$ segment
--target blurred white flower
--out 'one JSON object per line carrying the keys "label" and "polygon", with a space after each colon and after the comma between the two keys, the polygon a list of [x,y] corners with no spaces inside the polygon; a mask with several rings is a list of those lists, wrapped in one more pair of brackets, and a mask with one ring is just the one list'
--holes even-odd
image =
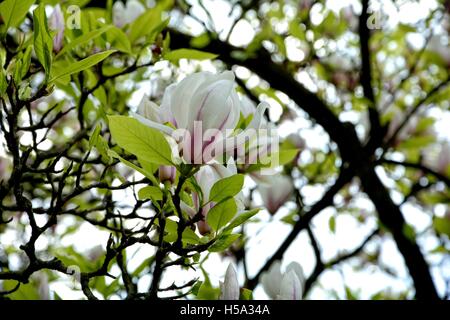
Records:
{"label": "blurred white flower", "polygon": [[303,291],[305,278],[302,267],[296,262],[291,262],[286,268],[284,273],[281,272],[281,261],[275,261],[271,266],[268,271],[261,276],[261,283],[267,295],[274,300],[301,300]]}
{"label": "blurred white flower", "polygon": [[105,252],[101,244],[93,247],[86,252],[86,254],[89,260],[93,262],[97,261]]}
{"label": "blurred white flower", "polygon": [[443,61],[445,63],[450,66],[450,55],[449,44],[444,44],[442,35],[433,35],[430,39],[428,43],[427,49],[437,54]]}
{"label": "blurred white flower", "polygon": [[40,299],[41,300],[50,300],[50,292],[49,287],[48,276],[46,272],[44,270],[33,275],[33,277],[37,283],[37,288]]}
{"label": "blurred white flower", "polygon": [[224,282],[220,282],[220,289],[221,291],[219,300],[239,300],[240,293],[240,289],[237,275],[236,271],[231,263],[230,263],[226,271]]}
{"label": "blurred white flower", "polygon": [[120,28],[127,24],[131,23],[143,13],[145,12],[145,8],[140,1],[136,0],[127,0],[125,6],[122,1],[115,1],[112,9],[113,13],[113,23],[115,26]]}
{"label": "blurred white flower", "polygon": [[258,185],[258,190],[260,194],[264,204],[267,209],[272,215],[276,213],[281,206],[290,198],[293,193],[294,187],[290,178],[284,175],[279,174],[279,175],[270,176],[270,178],[263,181],[267,183],[262,183]]}
{"label": "blurred white flower", "polygon": [[436,166],[436,170],[440,173],[444,175],[447,175],[450,164],[450,145],[449,143],[445,143],[442,147],[439,153]]}

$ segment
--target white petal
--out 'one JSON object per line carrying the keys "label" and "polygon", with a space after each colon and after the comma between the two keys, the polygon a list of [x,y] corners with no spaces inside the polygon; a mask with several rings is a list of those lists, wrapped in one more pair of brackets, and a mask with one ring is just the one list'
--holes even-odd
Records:
{"label": "white petal", "polygon": [[136,113],[132,112],[129,113],[136,119],[143,124],[147,126],[158,130],[169,135],[170,135],[173,133],[173,129],[167,126],[145,118],[142,116]]}
{"label": "white petal", "polygon": [[137,112],[140,115],[150,120],[157,122],[161,122],[160,115],[159,116],[160,109],[154,102],[150,101],[148,96],[144,95],[139,104]]}
{"label": "white petal", "polygon": [[297,276],[295,272],[291,270],[285,274],[282,279],[281,284],[280,293],[277,297],[278,300],[301,300],[301,286],[300,281]]}
{"label": "white petal", "polygon": [[275,261],[271,266],[268,271],[264,273],[261,277],[261,282],[265,291],[270,298],[275,299],[276,299],[280,291],[281,282],[282,278],[281,269],[281,265],[280,261]]}

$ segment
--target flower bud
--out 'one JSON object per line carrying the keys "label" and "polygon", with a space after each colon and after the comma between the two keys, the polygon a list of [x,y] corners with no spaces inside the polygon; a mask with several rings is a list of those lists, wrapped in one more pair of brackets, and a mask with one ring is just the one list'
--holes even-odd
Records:
{"label": "flower bud", "polygon": [[173,183],[175,182],[176,174],[176,169],[174,166],[162,165],[159,167],[158,173],[159,171],[159,178],[160,182],[164,182],[167,181],[171,183]]}
{"label": "flower bud", "polygon": [[59,4],[57,4],[54,9],[53,12],[50,17],[49,22],[49,29],[56,32],[53,39],[53,50],[56,54],[57,53],[62,50],[63,45],[65,25],[64,15],[63,14],[61,8]]}
{"label": "flower bud", "polygon": [[220,285],[220,289],[221,291],[220,296],[220,300],[239,300],[240,293],[240,289],[236,271],[235,270],[231,263],[230,263],[226,271],[225,278],[223,284],[221,281]]}

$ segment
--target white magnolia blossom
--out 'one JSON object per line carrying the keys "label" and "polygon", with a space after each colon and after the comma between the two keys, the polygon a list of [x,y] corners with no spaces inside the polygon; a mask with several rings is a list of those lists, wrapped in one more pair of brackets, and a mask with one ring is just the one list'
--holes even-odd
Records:
{"label": "white magnolia blossom", "polygon": [[449,143],[445,143],[442,147],[438,156],[436,168],[436,170],[440,173],[444,175],[447,175],[450,164],[450,145]]}
{"label": "white magnolia blossom", "polygon": [[145,7],[140,1],[136,0],[127,0],[125,6],[122,1],[115,1],[112,9],[113,23],[114,25],[120,28],[127,24],[131,23],[143,13],[145,12]]}
{"label": "white magnolia blossom", "polygon": [[5,157],[1,157],[0,155],[0,181],[3,180],[7,180],[10,173],[11,167],[12,164],[10,159]]}
{"label": "white magnolia blossom", "polygon": [[[450,64],[450,52],[448,48],[449,44],[444,44],[442,35],[433,35],[429,40],[427,49],[437,54],[446,64]],[[448,38],[447,41],[449,41]]]}
{"label": "white magnolia blossom", "polygon": [[105,254],[105,250],[103,249],[102,245],[96,245],[88,250],[86,253],[87,258],[91,261],[94,262],[96,261]]}
{"label": "white magnolia blossom", "polygon": [[450,145],[447,141],[439,145],[435,145],[430,148],[427,148],[424,153],[424,157],[423,161],[424,165],[428,167],[445,176],[446,176],[449,171],[450,161]]}
{"label": "white magnolia blossom", "polygon": [[282,205],[287,201],[288,201],[292,194],[294,189],[294,187],[290,178],[284,175],[278,175],[270,176],[270,178],[263,181],[266,183],[262,183],[258,185],[258,190],[260,194],[264,204],[267,209],[271,214],[275,214]]}
{"label": "white magnolia blossom", "polygon": [[231,152],[236,146],[236,141],[246,141],[238,138],[249,134],[250,129],[259,129],[261,125],[261,118],[268,104],[262,103],[258,106],[251,122],[244,132],[234,135],[234,130],[239,122],[241,103],[235,89],[234,75],[230,70],[217,75],[207,72],[202,72],[191,74],[178,83],[167,87],[159,107],[145,96],[138,109],[138,113],[131,114],[138,120],[148,126],[159,130],[175,139],[178,143],[179,153],[187,163],[204,164],[222,156],[224,152]]}
{"label": "white magnolia blossom", "polygon": [[220,300],[239,300],[240,293],[240,289],[236,270],[235,269],[231,263],[230,263],[226,271],[224,282],[220,282]]}
{"label": "white magnolia blossom", "polygon": [[56,32],[53,38],[53,51],[57,53],[62,49],[63,45],[64,34],[65,26],[65,22],[63,13],[59,4],[57,4],[54,9],[49,19],[48,26],[49,24],[49,29]]}
{"label": "white magnolia blossom", "polygon": [[42,271],[33,275],[34,280],[37,282],[37,290],[39,295],[39,299],[42,300],[50,300],[50,294],[48,276],[46,272]]}
{"label": "white magnolia blossom", "polygon": [[261,282],[266,293],[272,300],[301,300],[305,281],[304,273],[301,265],[296,262],[291,262],[286,268],[284,273],[281,272],[281,261],[276,261],[271,265],[270,269],[261,276]]}

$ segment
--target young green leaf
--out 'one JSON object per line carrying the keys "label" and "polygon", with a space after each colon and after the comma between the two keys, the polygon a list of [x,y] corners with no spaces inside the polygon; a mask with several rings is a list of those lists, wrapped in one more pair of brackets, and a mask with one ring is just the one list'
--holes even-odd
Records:
{"label": "young green leaf", "polygon": [[185,58],[186,59],[199,60],[203,60],[214,59],[219,55],[213,53],[205,52],[193,49],[177,49],[164,54],[163,58],[172,62],[176,63],[181,59]]}
{"label": "young green leaf", "polygon": [[107,153],[110,157],[115,158],[119,160],[126,165],[131,168],[139,172],[150,180],[154,185],[158,185],[159,182],[156,179],[152,173],[144,169],[121,157],[114,151],[108,148]]}
{"label": "young green leaf", "polygon": [[224,232],[228,231],[232,231],[234,228],[239,226],[251,218],[255,215],[260,211],[260,208],[256,208],[251,210],[240,213],[236,218],[232,220],[228,226],[224,229]]}
{"label": "young green leaf", "polygon": [[211,202],[219,202],[227,198],[232,197],[239,193],[243,186],[244,180],[244,176],[241,174],[237,174],[232,176],[224,178],[216,182],[212,187],[208,201]]}
{"label": "young green leaf", "polygon": [[237,211],[236,201],[232,198],[225,201],[219,203],[212,207],[206,216],[206,220],[209,226],[215,231],[217,231],[224,226],[233,218]]}
{"label": "young green leaf", "polygon": [[151,199],[152,201],[156,201],[164,199],[163,198],[163,194],[161,190],[158,187],[154,186],[147,186],[143,188],[141,188],[138,192],[139,201],[140,200],[144,200]]}
{"label": "young green leaf", "polygon": [[76,38],[69,43],[65,45],[61,51],[56,55],[55,60],[62,56],[64,53],[68,52],[72,49],[89,41],[94,39],[110,29],[114,27],[110,25],[107,25],[95,30],[93,30]]}
{"label": "young green leaf", "polygon": [[142,159],[153,163],[160,164],[172,165],[171,154],[171,149],[167,141],[162,133],[152,128],[146,126],[142,124],[137,120],[133,118],[125,116],[108,116],[111,134],[120,147]]}
{"label": "young green leaf", "polygon": [[45,5],[41,4],[33,11],[34,37],[34,47],[36,55],[39,61],[43,67],[45,71],[46,81],[50,75],[52,59],[52,54],[53,44],[51,36],[48,28],[46,15],[45,10]]}
{"label": "young green leaf", "polygon": [[108,40],[110,41],[113,47],[123,52],[127,53],[131,53],[132,51],[130,42],[126,34],[120,29],[116,27],[112,26],[112,27],[107,33]]}
{"label": "young green leaf", "polygon": [[97,64],[107,58],[111,54],[117,50],[108,50],[106,51],[97,53],[88,57],[84,59],[71,64],[66,68],[60,69],[54,74],[50,81],[53,82],[60,78],[85,70]]}
{"label": "young green leaf", "polygon": [[2,31],[6,33],[9,27],[14,27],[18,26],[25,17],[28,11],[31,6],[36,0],[6,0],[0,4],[0,16],[2,17],[5,29]]}
{"label": "young green leaf", "polygon": [[209,247],[208,251],[213,252],[220,252],[225,250],[226,249],[235,241],[242,235],[240,234],[223,234],[218,237],[218,239]]}
{"label": "young green leaf", "polygon": [[140,38],[153,32],[154,28],[155,30],[161,22],[161,12],[160,8],[156,7],[147,11],[138,17],[130,26],[129,38],[131,43],[133,43]]}

